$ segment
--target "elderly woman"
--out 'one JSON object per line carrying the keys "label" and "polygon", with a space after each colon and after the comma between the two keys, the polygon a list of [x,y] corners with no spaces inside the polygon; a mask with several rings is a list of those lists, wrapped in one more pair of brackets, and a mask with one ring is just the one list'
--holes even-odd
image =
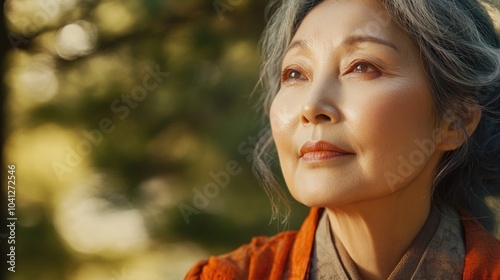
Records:
{"label": "elderly woman", "polygon": [[[270,238],[258,237],[231,253],[198,262],[187,275],[185,279],[500,279],[500,243],[473,217],[486,210],[484,195],[500,189],[500,38],[484,5],[472,0],[287,0],[277,9],[264,34],[262,80],[268,89],[263,101],[269,112],[272,134],[261,141],[256,160],[260,178],[274,201],[283,201],[283,197],[261,156],[268,156],[266,151],[275,144],[286,185],[295,199],[313,209],[298,232],[284,232]],[[493,216],[490,212],[483,224],[491,228]]]}

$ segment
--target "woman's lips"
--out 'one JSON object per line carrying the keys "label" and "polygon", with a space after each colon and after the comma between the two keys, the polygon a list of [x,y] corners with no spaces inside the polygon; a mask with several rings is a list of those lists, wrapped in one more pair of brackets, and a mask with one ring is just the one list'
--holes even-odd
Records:
{"label": "woman's lips", "polygon": [[342,149],[331,143],[325,141],[321,141],[313,142],[309,141],[311,142],[307,142],[301,147],[300,152],[302,160],[309,161],[321,161],[328,160],[349,155],[353,155],[355,153],[348,152]]}

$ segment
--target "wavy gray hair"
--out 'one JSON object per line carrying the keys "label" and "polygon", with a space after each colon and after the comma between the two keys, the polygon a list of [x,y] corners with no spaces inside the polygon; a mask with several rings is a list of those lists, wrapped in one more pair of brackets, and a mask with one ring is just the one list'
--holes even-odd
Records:
{"label": "wavy gray hair", "polygon": [[[486,0],[481,3],[476,0],[380,0],[391,16],[412,38],[420,48],[425,68],[432,86],[435,113],[438,119],[450,118],[463,129],[467,139],[459,149],[445,153],[438,167],[433,186],[434,190],[433,199],[436,204],[459,204],[478,217],[487,229],[492,230],[494,226],[494,217],[485,203],[486,195],[500,195],[500,37],[485,6],[499,10],[500,6],[497,0]],[[279,90],[280,67],[287,47],[303,19],[322,0],[299,0],[275,1],[269,4],[267,12],[274,11],[261,38],[262,56],[263,60],[259,82],[263,85],[265,92],[260,99],[267,120],[272,101]],[[278,180],[270,166],[276,161],[276,151],[270,131],[260,139],[254,153],[254,170],[257,178],[270,198],[273,212],[272,218],[288,218],[290,210],[286,193],[278,184]],[[464,121],[471,108],[477,106],[482,109],[482,117],[473,135],[468,135],[465,130]]]}

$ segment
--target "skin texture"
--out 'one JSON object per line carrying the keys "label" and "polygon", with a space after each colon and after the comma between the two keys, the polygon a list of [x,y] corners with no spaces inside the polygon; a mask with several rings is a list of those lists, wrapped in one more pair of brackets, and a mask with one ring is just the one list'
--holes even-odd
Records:
{"label": "skin texture", "polygon": [[[282,168],[288,187],[295,198],[309,206],[339,206],[385,196],[416,181],[429,181],[435,166],[430,165],[431,157],[440,158],[437,150],[401,182],[390,187],[384,174],[391,171],[397,175],[401,156],[407,160],[411,152],[418,149],[415,140],[432,139],[432,132],[435,127],[432,105],[431,87],[421,64],[418,49],[407,35],[394,24],[390,23],[375,34],[367,26],[374,21],[374,14],[385,10],[377,1],[326,1],[313,9],[305,18],[294,37],[283,63],[283,72],[281,88],[274,100],[271,109],[271,122],[274,138],[277,145]],[[301,158],[300,149],[305,142],[320,140],[326,141],[354,154],[325,161],[307,162]],[[391,42],[398,50],[383,44],[362,40],[368,36]]]}
{"label": "skin texture", "polygon": [[[431,87],[423,66],[418,47],[405,32],[392,22],[384,7],[376,0],[327,0],[315,7],[305,18],[294,36],[285,56],[282,67],[281,87],[271,106],[271,125],[284,177],[291,194],[300,202],[308,206],[326,207],[334,233],[344,245],[364,279],[387,278],[428,217],[431,201],[431,188],[437,165],[444,151],[455,149],[461,144],[456,129],[445,121],[437,121],[433,111]],[[324,141],[337,146],[339,151],[301,150],[304,144]],[[469,128],[473,131],[481,113],[476,112]]]}

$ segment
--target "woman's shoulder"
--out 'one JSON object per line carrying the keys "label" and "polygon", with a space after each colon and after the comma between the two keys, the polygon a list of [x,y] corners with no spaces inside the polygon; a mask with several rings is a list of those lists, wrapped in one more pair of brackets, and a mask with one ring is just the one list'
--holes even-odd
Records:
{"label": "woman's shoulder", "polygon": [[322,209],[313,207],[298,231],[286,231],[271,237],[256,237],[248,244],[242,246],[230,253],[210,258],[199,262],[195,264],[185,277],[185,280],[206,279],[232,280],[233,279],[282,279],[292,275],[300,275],[296,278],[302,279],[306,274],[317,222]]}
{"label": "woman's shoulder", "polygon": [[211,257],[208,259],[200,261],[194,265],[184,278],[185,280],[204,279],[219,279],[223,280],[236,279],[248,279],[250,272],[254,278],[258,275],[257,279],[269,279],[274,270],[281,272],[284,268],[290,251],[297,235],[297,231],[286,231],[271,237],[260,236],[252,238],[251,242],[242,246],[231,252],[223,255]]}
{"label": "woman's shoulder", "polygon": [[463,270],[464,279],[500,279],[500,241],[492,235],[470,214],[463,210],[459,209],[459,212],[462,218],[462,222],[464,233],[466,252],[464,271]]}

